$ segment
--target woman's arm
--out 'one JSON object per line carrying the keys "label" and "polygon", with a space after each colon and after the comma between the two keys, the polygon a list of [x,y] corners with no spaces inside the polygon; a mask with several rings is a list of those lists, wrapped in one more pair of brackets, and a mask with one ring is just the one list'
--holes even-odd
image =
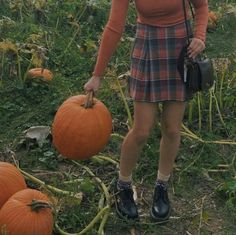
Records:
{"label": "woman's arm", "polygon": [[107,23],[103,32],[102,38],[98,53],[97,61],[94,70],[93,75],[97,77],[98,77],[102,76],[107,65],[111,57],[115,50],[124,30],[127,12],[128,10],[129,0],[112,0],[112,3],[108,22]]}
{"label": "woman's arm", "polygon": [[194,7],[195,13],[195,30],[193,38],[188,48],[188,54],[190,58],[194,58],[205,49],[206,30],[208,21],[208,1],[206,0],[190,0],[192,3]]}
{"label": "woman's arm", "polygon": [[195,27],[194,38],[196,38],[200,39],[204,42],[205,42],[206,32],[208,20],[208,0],[191,0],[192,3],[194,7],[195,13]]}

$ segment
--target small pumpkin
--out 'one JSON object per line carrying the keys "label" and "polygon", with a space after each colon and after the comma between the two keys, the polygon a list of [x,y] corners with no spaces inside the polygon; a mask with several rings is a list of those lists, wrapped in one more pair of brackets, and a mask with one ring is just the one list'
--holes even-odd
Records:
{"label": "small pumpkin", "polygon": [[32,68],[34,69],[30,69],[27,74],[29,78],[41,78],[46,81],[49,81],[53,79],[53,74],[49,69],[41,68]]}
{"label": "small pumpkin", "polygon": [[53,219],[52,210],[51,206],[50,201],[46,195],[37,190],[33,189],[25,189],[16,193],[8,199],[0,211],[0,235],[36,235],[51,235],[53,228]]}
{"label": "small pumpkin", "polygon": [[87,96],[85,95],[81,95],[73,96],[67,99],[59,108],[55,116],[52,126],[52,131],[53,143],[56,148],[60,153],[62,155],[70,159],[78,159],[82,160],[87,159],[100,152],[108,142],[112,129],[112,119],[111,115],[109,111],[103,103],[99,100],[93,97],[93,93],[89,92]]}
{"label": "small pumpkin", "polygon": [[216,23],[218,19],[218,17],[214,11],[209,11],[208,14],[208,19]]}
{"label": "small pumpkin", "polygon": [[9,163],[5,162],[0,162],[0,209],[3,205],[12,195],[21,190],[27,188],[24,178],[21,174],[19,170],[13,165]]}
{"label": "small pumpkin", "polygon": [[209,30],[213,30],[215,29],[217,25],[218,17],[214,11],[209,11],[208,14],[208,22],[207,29]]}

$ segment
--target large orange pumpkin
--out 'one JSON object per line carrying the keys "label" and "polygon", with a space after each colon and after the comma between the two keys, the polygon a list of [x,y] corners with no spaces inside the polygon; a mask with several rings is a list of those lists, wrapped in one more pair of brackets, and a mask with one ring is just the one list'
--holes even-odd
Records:
{"label": "large orange pumpkin", "polygon": [[6,201],[15,193],[27,187],[25,182],[24,178],[19,171],[15,166],[9,163],[5,162],[0,162],[0,209]]}
{"label": "large orange pumpkin", "polygon": [[53,143],[57,150],[64,156],[71,159],[78,159],[82,160],[87,159],[100,152],[107,143],[109,139],[112,129],[112,121],[111,114],[103,103],[97,99],[93,98],[92,91],[86,95],[81,95],[73,96],[67,99],[59,108],[55,116],[52,126],[52,131]]}
{"label": "large orange pumpkin", "polygon": [[52,211],[48,197],[44,194],[37,190],[31,189],[25,189],[16,193],[11,197],[8,200],[4,205],[0,211],[0,235],[51,235],[53,228],[53,220]]}

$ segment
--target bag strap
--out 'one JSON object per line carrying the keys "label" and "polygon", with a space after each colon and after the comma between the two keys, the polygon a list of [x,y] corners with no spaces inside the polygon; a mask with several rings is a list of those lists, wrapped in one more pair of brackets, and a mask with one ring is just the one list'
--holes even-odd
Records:
{"label": "bag strap", "polygon": [[[183,2],[183,6],[184,14],[185,24],[187,35],[187,41],[189,45],[190,43],[190,35],[189,28],[187,22],[187,17],[186,6],[186,2],[185,2],[186,0],[181,1]],[[195,16],[194,15],[193,9],[191,4],[190,0],[187,0],[191,10],[192,18],[194,19]]]}

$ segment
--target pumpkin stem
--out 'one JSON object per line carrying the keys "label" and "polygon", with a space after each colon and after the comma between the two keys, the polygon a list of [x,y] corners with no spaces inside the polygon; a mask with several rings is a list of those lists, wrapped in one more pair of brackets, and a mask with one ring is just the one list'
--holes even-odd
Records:
{"label": "pumpkin stem", "polygon": [[33,199],[31,203],[26,206],[30,206],[32,211],[38,212],[42,209],[44,208],[48,208],[52,209],[52,206],[49,202],[45,201],[44,201]]}
{"label": "pumpkin stem", "polygon": [[86,97],[85,104],[83,105],[85,109],[90,108],[93,106],[93,100],[94,92],[93,91],[89,91]]}

